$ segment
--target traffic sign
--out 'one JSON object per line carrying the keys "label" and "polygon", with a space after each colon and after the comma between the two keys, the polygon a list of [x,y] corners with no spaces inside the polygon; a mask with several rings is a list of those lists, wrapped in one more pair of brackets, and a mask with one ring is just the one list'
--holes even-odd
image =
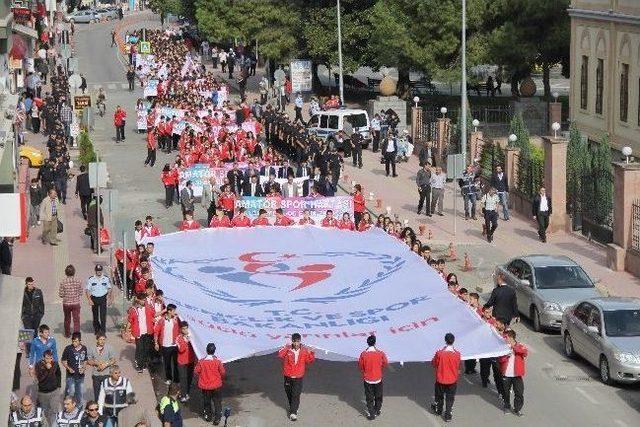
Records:
{"label": "traffic sign", "polygon": [[74,109],[77,110],[82,110],[87,107],[91,107],[91,96],[89,95],[77,95],[79,96],[74,96]]}
{"label": "traffic sign", "polygon": [[143,54],[150,54],[151,52],[151,43],[147,41],[141,41],[140,44],[140,53]]}

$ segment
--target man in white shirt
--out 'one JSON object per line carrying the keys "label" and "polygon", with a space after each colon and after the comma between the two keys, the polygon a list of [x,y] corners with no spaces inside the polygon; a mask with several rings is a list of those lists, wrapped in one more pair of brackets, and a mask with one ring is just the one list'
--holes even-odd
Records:
{"label": "man in white shirt", "polygon": [[295,109],[295,114],[294,123],[298,121],[304,125],[305,125],[305,122],[302,115],[302,111],[304,104],[304,100],[301,93],[298,93],[294,101]]}
{"label": "man in white shirt", "polygon": [[533,219],[537,221],[538,225],[538,234],[541,241],[546,243],[546,233],[549,223],[549,217],[552,213],[552,205],[551,198],[546,195],[546,188],[541,187],[538,194],[534,198],[532,205],[532,211]]}
{"label": "man in white shirt", "polygon": [[[443,217],[443,209],[444,189],[446,182],[446,174],[442,170],[442,168],[438,166],[435,171],[435,173],[431,175],[430,181],[431,183],[431,204],[430,208],[431,214],[436,214]],[[438,210],[436,213],[436,206],[437,205]]]}
{"label": "man in white shirt", "polygon": [[482,198],[480,203],[485,221],[486,235],[488,242],[492,242],[494,233],[498,226],[498,215],[497,208],[500,200],[495,188],[491,187],[488,192]]}
{"label": "man in white shirt", "polygon": [[287,182],[282,187],[282,191],[283,197],[287,198],[290,197],[298,197],[299,195],[299,188],[294,182],[294,178],[293,176],[289,176]]}
{"label": "man in white shirt", "polygon": [[370,127],[371,129],[373,142],[372,143],[372,152],[378,152],[379,148],[380,138],[381,126],[380,117],[377,113],[370,122]]}

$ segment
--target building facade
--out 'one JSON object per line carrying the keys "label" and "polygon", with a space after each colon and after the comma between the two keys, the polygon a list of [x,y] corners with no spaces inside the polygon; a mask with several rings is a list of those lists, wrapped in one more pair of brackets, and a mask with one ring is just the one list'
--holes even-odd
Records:
{"label": "building facade", "polygon": [[572,0],[569,12],[571,19],[571,53],[570,118],[590,141],[601,141],[603,134],[608,134],[612,147],[619,149],[625,146],[631,146],[636,156],[640,156],[640,0]]}

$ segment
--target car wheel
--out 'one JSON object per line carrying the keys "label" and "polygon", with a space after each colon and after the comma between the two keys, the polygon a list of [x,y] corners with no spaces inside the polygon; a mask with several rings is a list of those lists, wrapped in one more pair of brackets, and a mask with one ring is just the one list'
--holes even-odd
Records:
{"label": "car wheel", "polygon": [[31,161],[27,157],[21,156],[20,158],[21,160],[25,160],[28,165],[29,168],[32,168],[33,167]]}
{"label": "car wheel", "polygon": [[569,333],[567,331],[564,336],[564,349],[565,355],[569,358],[575,358],[576,356],[573,345],[572,340]]}
{"label": "car wheel", "polygon": [[530,315],[531,318],[534,331],[539,332],[541,332],[543,328],[540,322],[540,318],[538,309],[536,307],[532,307]]}
{"label": "car wheel", "polygon": [[599,366],[600,374],[600,378],[603,383],[609,385],[611,385],[613,382],[610,375],[610,369],[609,364],[607,358],[603,355],[600,359]]}

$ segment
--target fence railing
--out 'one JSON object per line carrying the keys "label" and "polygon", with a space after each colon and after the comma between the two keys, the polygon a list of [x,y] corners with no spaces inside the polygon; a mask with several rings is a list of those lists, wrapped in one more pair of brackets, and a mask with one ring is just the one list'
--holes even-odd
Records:
{"label": "fence railing", "polygon": [[530,199],[532,199],[544,182],[544,164],[523,157],[519,154],[514,154],[514,173],[512,176],[516,177],[516,189],[524,196]]}
{"label": "fence railing", "polygon": [[636,199],[632,204],[631,227],[631,245],[630,249],[640,253],[640,199]]}

